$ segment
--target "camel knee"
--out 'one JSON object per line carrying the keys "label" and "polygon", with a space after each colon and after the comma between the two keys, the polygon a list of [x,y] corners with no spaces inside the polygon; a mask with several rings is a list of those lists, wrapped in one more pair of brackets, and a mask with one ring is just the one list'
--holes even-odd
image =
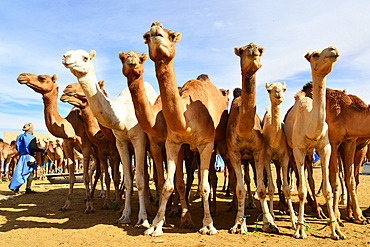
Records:
{"label": "camel knee", "polygon": [[168,199],[174,190],[174,185],[170,183],[166,183],[163,185],[162,196],[167,199]]}
{"label": "camel knee", "polygon": [[307,193],[307,188],[305,187],[300,186],[302,187],[298,189],[298,196],[300,201],[304,201],[306,199]]}
{"label": "camel knee", "polygon": [[200,188],[200,192],[203,197],[204,198],[208,198],[208,196],[210,192],[210,188],[209,184],[205,185],[202,185]]}

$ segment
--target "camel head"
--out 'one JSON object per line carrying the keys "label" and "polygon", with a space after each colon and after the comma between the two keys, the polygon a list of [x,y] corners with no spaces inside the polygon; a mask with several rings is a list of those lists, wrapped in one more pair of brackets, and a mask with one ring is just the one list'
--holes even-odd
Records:
{"label": "camel head", "polygon": [[73,83],[68,85],[67,85],[63,92],[63,94],[60,99],[62,102],[66,102],[71,104],[79,108],[85,108],[88,104],[87,99],[79,83]]}
{"label": "camel head", "polygon": [[127,78],[132,77],[137,78],[143,75],[143,64],[147,59],[147,55],[148,54],[144,53],[141,55],[135,52],[129,52],[125,54],[124,55],[121,51],[119,54],[119,59],[121,60],[122,64],[122,72]]}
{"label": "camel head", "polygon": [[96,53],[93,49],[90,53],[80,49],[79,50],[71,51],[67,51],[63,56],[62,62],[65,67],[67,68],[78,78],[82,77],[89,73],[90,71],[94,71],[92,60],[95,57]]}
{"label": "camel head", "polygon": [[284,100],[284,94],[286,90],[286,83],[284,82],[283,84],[279,82],[274,82],[276,83],[271,83],[269,86],[266,82],[266,88],[269,94],[270,99],[271,103],[277,105],[281,104]]}
{"label": "camel head", "polygon": [[331,72],[335,63],[340,55],[336,47],[332,46],[328,46],[330,47],[323,49],[325,50],[317,50],[312,53],[308,52],[305,56],[305,57],[310,63],[311,64],[312,74],[321,76],[325,76]]}
{"label": "camel head", "polygon": [[241,69],[243,72],[247,72],[252,75],[253,74],[261,67],[260,57],[261,57],[264,51],[264,47],[257,46],[253,43],[249,43],[251,44],[244,46],[240,48],[235,46],[234,50],[235,54],[240,57],[241,65]]}
{"label": "camel head", "polygon": [[163,28],[163,25],[157,21],[152,23],[150,30],[143,35],[146,44],[148,44],[149,52],[150,57],[154,62],[158,60],[172,60],[175,55],[175,48],[174,44],[181,40],[181,33],[171,31]]}
{"label": "camel head", "polygon": [[55,73],[53,76],[45,75],[37,75],[29,73],[23,73],[18,76],[17,81],[21,84],[25,84],[34,90],[34,91],[43,95],[47,93],[52,91],[53,89],[57,88],[56,79],[57,81],[57,76]]}

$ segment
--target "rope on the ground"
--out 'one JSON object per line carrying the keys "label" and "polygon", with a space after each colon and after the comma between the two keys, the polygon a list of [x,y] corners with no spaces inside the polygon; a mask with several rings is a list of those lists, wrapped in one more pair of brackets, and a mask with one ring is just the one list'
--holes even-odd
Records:
{"label": "rope on the ground", "polygon": [[[266,213],[260,213],[257,218],[256,223],[256,225],[253,231],[251,232],[244,232],[247,234],[252,234],[257,232],[258,224],[260,216],[264,215],[265,214],[269,214],[269,212],[264,212]],[[243,216],[238,216],[244,219],[247,218],[248,218],[252,215],[247,215]]]}
{"label": "rope on the ground", "polygon": [[297,220],[298,223],[305,226],[306,227],[306,231],[310,231],[308,230],[311,229],[316,231],[320,231],[324,229],[332,223],[337,221],[336,219],[334,220],[332,220],[325,224],[322,228],[318,229],[311,227],[306,223],[305,222],[303,223]]}
{"label": "rope on the ground", "polygon": [[112,201],[109,199],[109,201],[111,204],[114,210],[116,210],[118,208],[119,204],[118,203],[116,204]]}

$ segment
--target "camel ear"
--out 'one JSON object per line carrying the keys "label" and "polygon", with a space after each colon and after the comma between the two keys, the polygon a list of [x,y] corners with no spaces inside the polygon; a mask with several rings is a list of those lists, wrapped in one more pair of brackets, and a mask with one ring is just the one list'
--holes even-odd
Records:
{"label": "camel ear", "polygon": [[118,56],[121,61],[123,62],[124,60],[124,56],[123,52],[119,52],[119,56]]}
{"label": "camel ear", "polygon": [[105,83],[105,82],[106,81],[102,80],[98,82],[99,87],[102,88],[104,87]]}
{"label": "camel ear", "polygon": [[283,91],[285,92],[287,88],[286,87],[286,83],[285,81],[282,85]]}
{"label": "camel ear", "polygon": [[91,61],[95,56],[96,54],[96,51],[95,50],[91,50],[89,54],[90,58]]}
{"label": "camel ear", "polygon": [[143,53],[140,58],[142,64],[147,60],[148,56],[146,53]]}
{"label": "camel ear", "polygon": [[54,74],[52,78],[52,81],[55,83],[56,82],[58,78],[56,74]]}
{"label": "camel ear", "polygon": [[264,51],[264,49],[265,48],[261,47],[257,50],[261,53],[259,54],[262,55]]}
{"label": "camel ear", "polygon": [[176,33],[171,34],[171,36],[173,43],[176,43],[180,41],[182,36],[182,34],[178,32],[174,32]]}
{"label": "camel ear", "polygon": [[311,56],[310,52],[306,52],[308,53],[304,56],[309,62],[311,60]]}
{"label": "camel ear", "polygon": [[242,52],[242,49],[238,47],[234,47],[234,52],[237,56],[241,56]]}
{"label": "camel ear", "polygon": [[270,86],[272,86],[267,84],[269,83],[266,83],[266,88],[269,93],[271,90]]}
{"label": "camel ear", "polygon": [[145,39],[145,44],[147,44],[150,36],[149,32],[145,33],[143,36],[144,41]]}

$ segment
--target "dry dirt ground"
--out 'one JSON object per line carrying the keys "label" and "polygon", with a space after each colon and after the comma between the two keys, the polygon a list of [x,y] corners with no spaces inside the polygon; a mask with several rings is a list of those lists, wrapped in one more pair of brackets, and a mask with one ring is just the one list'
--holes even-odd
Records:
{"label": "dry dirt ground", "polygon": [[[164,228],[164,236],[155,238],[142,235],[145,230],[134,228],[137,218],[137,208],[138,203],[136,190],[134,193],[132,217],[131,225],[115,226],[114,221],[119,218],[120,214],[113,210],[101,210],[103,200],[98,198],[94,200],[96,212],[88,215],[83,213],[85,208],[83,183],[75,184],[75,191],[72,209],[66,212],[57,211],[64,204],[68,191],[68,184],[59,185],[51,184],[47,181],[37,180],[33,182],[33,189],[39,193],[33,194],[24,194],[24,184],[21,188],[22,193],[7,200],[0,200],[0,246],[7,246],[139,246],[278,246],[370,246],[370,225],[359,225],[345,221],[345,227],[341,228],[347,239],[338,241],[330,240],[328,227],[321,231],[308,230],[308,239],[296,239],[292,237],[293,231],[290,227],[289,215],[279,215],[277,210],[275,211],[277,224],[281,234],[270,234],[261,232],[261,223],[258,223],[257,232],[245,235],[233,235],[228,233],[228,229],[234,224],[235,212],[226,212],[231,198],[226,198],[225,193],[221,191],[223,182],[223,173],[218,173],[219,180],[218,191],[217,213],[214,217],[214,225],[218,230],[218,234],[213,236],[201,235],[197,231],[201,226],[203,214],[200,199],[194,200],[189,207],[196,229],[179,229],[180,218],[168,218]],[[369,207],[370,175],[361,175],[358,191],[360,205],[363,210]],[[311,227],[320,228],[329,220],[317,220],[309,206],[306,206],[306,221]],[[252,232],[256,225],[256,219],[260,212],[258,201],[256,210],[246,210],[246,213],[251,215],[247,223],[249,231]],[[8,182],[2,182],[0,186],[0,198],[12,195],[8,188]],[[298,202],[297,191],[293,192],[294,208],[298,211]],[[319,197],[319,201],[327,215],[327,212],[323,197]],[[320,169],[315,169],[316,181],[320,176]],[[153,218],[156,208],[154,206],[150,216],[150,222]],[[194,183],[192,194],[196,191],[197,187]],[[345,208],[341,207],[341,212],[344,217]]]}

